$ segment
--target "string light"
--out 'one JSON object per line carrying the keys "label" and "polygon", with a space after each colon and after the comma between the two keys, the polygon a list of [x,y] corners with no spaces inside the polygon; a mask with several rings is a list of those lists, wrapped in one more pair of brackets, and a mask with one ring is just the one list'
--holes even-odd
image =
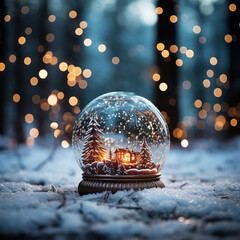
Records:
{"label": "string light", "polygon": [[85,39],[83,43],[84,43],[84,45],[88,47],[91,46],[92,42],[92,40],[88,38],[86,39]]}
{"label": "string light", "polygon": [[79,25],[80,27],[80,28],[84,29],[87,28],[87,22],[85,21],[81,21]]}
{"label": "string light", "polygon": [[16,103],[18,103],[20,100],[21,99],[19,94],[14,94],[13,97],[13,101]]}
{"label": "string light", "polygon": [[155,10],[155,12],[159,15],[161,15],[163,13],[163,9],[161,7],[157,7]]}
{"label": "string light", "polygon": [[4,71],[5,69],[5,64],[2,62],[0,62],[0,71]]}
{"label": "string light", "polygon": [[158,73],[154,73],[156,74],[153,74],[152,79],[155,81],[159,81],[161,77],[160,76]]}
{"label": "string light", "polygon": [[47,99],[49,105],[53,106],[56,105],[58,100],[56,95],[52,94],[48,97],[48,101]]}
{"label": "string light", "polygon": [[41,69],[39,72],[39,76],[41,79],[45,79],[48,75],[48,73],[45,69]]}
{"label": "string light", "polygon": [[112,59],[112,63],[116,65],[119,64],[120,60],[118,57],[113,57]]}
{"label": "string light", "polygon": [[37,128],[32,128],[30,131],[30,136],[34,138],[37,138],[39,134],[39,132]]}
{"label": "string light", "polygon": [[99,52],[105,52],[106,50],[106,46],[104,44],[100,44],[98,47]]}
{"label": "string light", "polygon": [[22,36],[20,38],[19,36],[18,43],[21,45],[25,44],[26,40],[26,38]]}
{"label": "string light", "polygon": [[199,34],[201,31],[201,27],[197,25],[193,27],[193,31],[195,34]]}
{"label": "string light", "polygon": [[69,12],[69,16],[72,20],[73,19],[77,17],[77,12],[73,10]]}
{"label": "string light", "polygon": [[161,91],[166,91],[168,87],[168,86],[165,82],[161,82],[163,83],[160,83],[159,88]]}
{"label": "string light", "polygon": [[30,84],[33,86],[36,86],[38,83],[38,79],[36,77],[32,77],[30,80]]}
{"label": "string light", "polygon": [[183,139],[181,142],[181,146],[184,148],[187,148],[189,144],[188,140],[187,139]]}
{"label": "string light", "polygon": [[158,43],[156,47],[158,51],[162,51],[165,47],[166,46],[162,43]]}
{"label": "string light", "polygon": [[33,122],[34,118],[32,114],[29,114],[25,115],[25,121],[30,124],[31,123]]}
{"label": "string light", "polygon": [[69,104],[72,106],[76,106],[78,103],[78,99],[74,96],[73,96],[69,98]]}
{"label": "string light", "polygon": [[69,143],[65,140],[64,139],[61,143],[62,147],[64,148],[68,148],[69,147]]}

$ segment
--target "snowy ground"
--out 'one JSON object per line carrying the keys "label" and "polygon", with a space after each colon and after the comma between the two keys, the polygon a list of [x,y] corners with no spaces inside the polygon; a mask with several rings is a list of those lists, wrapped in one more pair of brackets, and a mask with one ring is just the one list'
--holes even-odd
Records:
{"label": "snowy ground", "polygon": [[118,192],[114,194],[109,193],[93,194],[81,197],[76,193],[77,186],[81,178],[81,172],[75,160],[71,149],[64,149],[58,148],[53,158],[38,171],[34,170],[50,153],[50,149],[42,146],[27,148],[23,146],[16,150],[0,150],[0,239],[14,239],[19,238],[30,239],[34,237],[41,239],[163,239],[240,239],[240,138],[227,143],[219,143],[209,140],[196,142],[187,150],[175,148],[171,150],[162,172],[162,179],[166,186],[166,189],[150,189],[137,192],[131,191]]}

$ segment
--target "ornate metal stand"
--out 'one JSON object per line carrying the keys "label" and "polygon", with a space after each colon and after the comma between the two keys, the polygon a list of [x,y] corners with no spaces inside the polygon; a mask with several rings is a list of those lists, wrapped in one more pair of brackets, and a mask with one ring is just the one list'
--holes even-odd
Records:
{"label": "ornate metal stand", "polygon": [[83,174],[83,180],[79,183],[78,190],[79,194],[82,195],[86,194],[102,192],[106,191],[110,191],[113,193],[117,192],[119,190],[128,190],[133,189],[137,191],[137,190],[141,190],[147,188],[163,188],[165,187],[164,183],[160,180],[161,174],[145,175],[124,175],[120,176],[112,175],[89,175]]}

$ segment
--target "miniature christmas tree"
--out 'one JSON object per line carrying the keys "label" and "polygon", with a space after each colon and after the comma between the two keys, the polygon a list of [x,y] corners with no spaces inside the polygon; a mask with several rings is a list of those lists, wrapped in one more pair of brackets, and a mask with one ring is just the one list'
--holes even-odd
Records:
{"label": "miniature christmas tree", "polygon": [[143,138],[142,145],[140,149],[140,166],[141,168],[145,168],[150,162],[151,164],[151,153],[145,137],[145,135]]}
{"label": "miniature christmas tree", "polygon": [[88,131],[86,133],[85,140],[82,153],[83,164],[90,164],[96,161],[102,161],[106,150],[103,146],[104,141],[103,134],[99,128],[98,127],[100,126],[94,116],[94,114],[91,118],[89,123],[87,127],[88,129]]}

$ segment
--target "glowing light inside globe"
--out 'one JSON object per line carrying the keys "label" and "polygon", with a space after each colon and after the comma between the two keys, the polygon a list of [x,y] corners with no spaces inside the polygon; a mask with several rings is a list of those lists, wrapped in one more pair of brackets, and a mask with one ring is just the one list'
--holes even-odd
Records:
{"label": "glowing light inside globe", "polygon": [[160,111],[148,100],[144,98],[128,92],[112,92],[100,96],[89,103],[80,114],[73,130],[73,147],[76,159],[85,174],[108,175],[138,175],[155,174],[159,173],[163,166],[169,150],[169,134],[167,125]]}

